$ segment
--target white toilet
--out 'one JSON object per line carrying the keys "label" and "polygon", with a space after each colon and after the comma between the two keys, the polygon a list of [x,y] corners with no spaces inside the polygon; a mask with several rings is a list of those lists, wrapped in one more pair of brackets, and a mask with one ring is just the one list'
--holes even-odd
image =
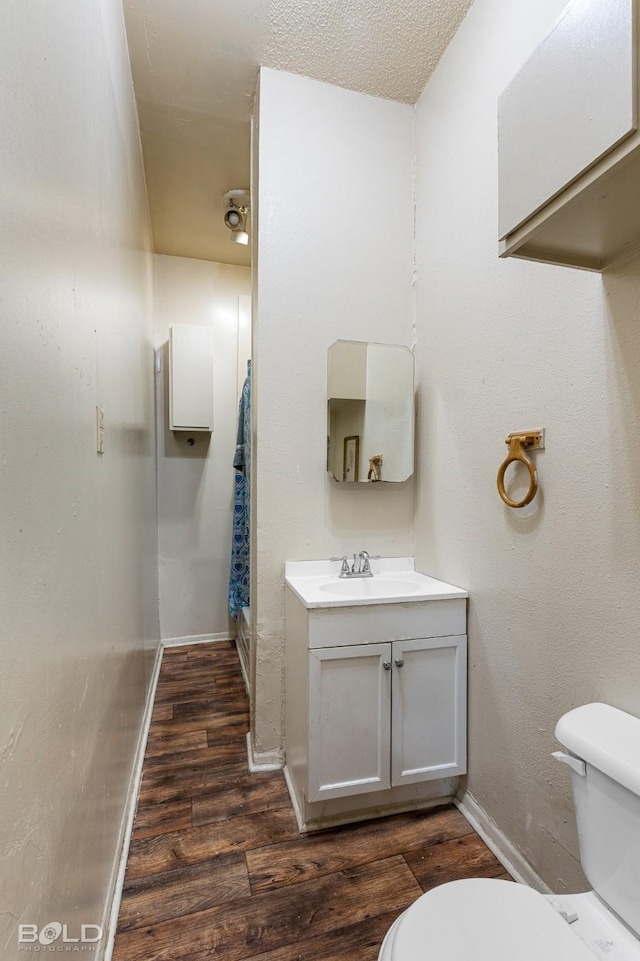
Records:
{"label": "white toilet", "polygon": [[525,885],[494,879],[455,880],[435,888],[418,898],[392,925],[382,945],[378,961],[593,961],[594,956],[606,961],[640,961],[640,759],[640,720],[605,704],[593,703],[568,712],[557,724],[556,736],[569,753],[557,752],[553,755],[571,767],[582,867],[594,891],[585,894],[546,896]]}

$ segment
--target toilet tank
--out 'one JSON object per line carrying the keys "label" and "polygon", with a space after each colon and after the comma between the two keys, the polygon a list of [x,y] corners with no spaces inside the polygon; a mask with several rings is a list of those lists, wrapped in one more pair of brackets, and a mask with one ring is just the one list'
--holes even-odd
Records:
{"label": "toilet tank", "polygon": [[556,737],[572,755],[584,761],[584,774],[580,773],[581,764],[572,765],[572,780],[582,864],[585,875],[596,893],[636,934],[640,936],[640,719],[602,703],[593,703],[572,710],[560,718],[556,727]]}

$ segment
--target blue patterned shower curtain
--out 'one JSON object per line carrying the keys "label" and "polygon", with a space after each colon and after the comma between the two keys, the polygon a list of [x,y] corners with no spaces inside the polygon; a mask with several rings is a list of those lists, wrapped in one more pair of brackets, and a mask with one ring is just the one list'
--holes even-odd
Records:
{"label": "blue patterned shower curtain", "polygon": [[249,606],[249,585],[250,563],[249,536],[250,502],[250,462],[251,458],[250,439],[251,377],[251,360],[247,365],[247,376],[244,383],[239,405],[237,443],[233,463],[236,472],[235,477],[232,543],[228,599],[230,615],[233,619],[237,619],[241,612],[242,607]]}

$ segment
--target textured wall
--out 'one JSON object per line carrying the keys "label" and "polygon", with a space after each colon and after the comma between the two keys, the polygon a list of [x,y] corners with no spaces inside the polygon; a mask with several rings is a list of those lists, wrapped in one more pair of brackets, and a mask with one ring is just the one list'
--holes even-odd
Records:
{"label": "textured wall", "polygon": [[[565,0],[476,0],[417,106],[418,191],[417,244],[417,360],[422,397],[416,555],[421,569],[469,589],[469,790],[550,886],[558,891],[582,884],[567,770],[551,759],[556,718],[575,705],[598,699],[639,714],[640,537],[640,265],[635,261],[600,278],[599,274],[497,258],[497,181],[496,104],[498,94],[559,16]],[[494,481],[508,431],[546,426],[548,448],[536,456],[542,491],[530,507],[515,512],[503,506]]]}
{"label": "textured wall", "polygon": [[413,483],[348,490],[336,486],[326,473],[326,349],[338,338],[410,344],[411,333],[412,201],[412,108],[280,72],[262,69],[259,108],[259,182],[257,254],[257,325],[254,339],[257,407],[255,478],[257,488],[255,521],[256,571],[252,604],[256,611],[257,663],[253,729],[258,753],[278,752],[282,743],[283,568],[285,559],[313,559],[367,548],[371,553],[404,555],[413,553]]}
{"label": "textured wall", "polygon": [[[0,157],[0,301],[2,348],[0,355],[0,585],[2,616],[0,631],[0,774],[2,783],[0,837],[0,956],[18,958],[16,923],[66,922],[72,936],[79,923],[102,923],[145,698],[149,663],[158,641],[151,305],[151,262],[145,193],[120,2],[114,0],[52,5],[46,0],[6,8],[0,58],[3,145]],[[96,454],[95,404],[105,411],[105,454]]]}
{"label": "textured wall", "polygon": [[[155,255],[154,260],[154,316],[156,347],[167,344],[170,324],[181,323],[211,327],[213,334],[214,396],[214,433],[169,432],[167,411],[168,393],[167,350],[163,351],[164,371],[158,385],[158,526],[160,623],[162,638],[230,633],[227,598],[230,560],[234,482],[233,458],[236,442],[238,399],[238,352],[250,356],[250,332],[248,324],[239,331],[238,296],[250,293],[250,269],[185,258]],[[196,441],[193,447],[185,443],[190,435]]]}

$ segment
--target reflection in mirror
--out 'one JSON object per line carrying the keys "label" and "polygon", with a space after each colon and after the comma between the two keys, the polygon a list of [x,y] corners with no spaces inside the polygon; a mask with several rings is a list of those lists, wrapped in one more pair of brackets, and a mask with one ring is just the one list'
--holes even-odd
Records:
{"label": "reflection in mirror", "polygon": [[328,414],[328,470],[336,481],[373,483],[379,481],[404,482],[412,475],[414,467],[414,359],[411,351],[405,346],[338,340],[328,350],[327,380]]}

